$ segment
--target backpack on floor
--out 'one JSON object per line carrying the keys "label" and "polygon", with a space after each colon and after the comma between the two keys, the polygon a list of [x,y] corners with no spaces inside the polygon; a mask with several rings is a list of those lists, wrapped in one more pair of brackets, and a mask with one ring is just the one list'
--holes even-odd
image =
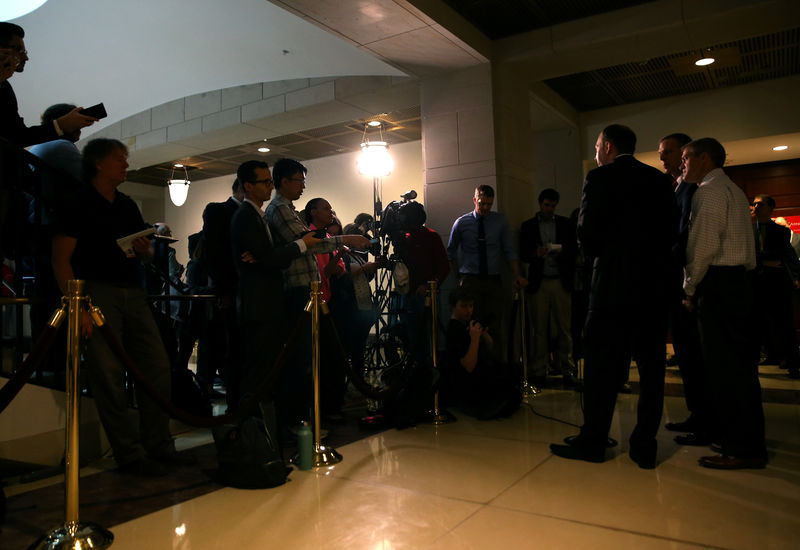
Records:
{"label": "backpack on floor", "polygon": [[236,425],[226,425],[214,428],[213,433],[218,455],[219,481],[225,485],[237,488],[248,489],[270,488],[284,484],[291,469],[286,467],[282,459],[277,441],[268,433],[262,420],[254,417],[248,417]]}

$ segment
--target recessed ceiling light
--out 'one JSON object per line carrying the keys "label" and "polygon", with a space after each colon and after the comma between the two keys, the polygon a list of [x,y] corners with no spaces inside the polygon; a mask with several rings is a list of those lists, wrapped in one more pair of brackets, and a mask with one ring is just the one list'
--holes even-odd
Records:
{"label": "recessed ceiling light", "polygon": [[789,146],[785,145],[780,145],[778,146],[773,147],[773,151],[780,151],[787,150]]}
{"label": "recessed ceiling light", "polygon": [[700,59],[698,59],[695,63],[695,65],[700,66],[706,66],[711,64],[715,62],[715,59],[711,57],[704,57]]}
{"label": "recessed ceiling light", "polygon": [[177,163],[175,164],[174,165],[175,168],[180,168],[184,167],[184,165],[179,163]]}
{"label": "recessed ceiling light", "polygon": [[376,120],[372,120],[367,123],[368,126],[372,127],[376,127],[381,126],[381,121]]}
{"label": "recessed ceiling light", "polygon": [[263,146],[257,149],[258,152],[265,153],[270,151],[271,150],[267,147],[263,147]]}

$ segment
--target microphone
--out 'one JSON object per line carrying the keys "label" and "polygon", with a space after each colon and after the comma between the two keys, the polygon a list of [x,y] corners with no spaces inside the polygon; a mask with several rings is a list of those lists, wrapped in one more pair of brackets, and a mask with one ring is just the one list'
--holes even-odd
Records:
{"label": "microphone", "polygon": [[412,200],[417,198],[417,192],[414,190],[410,190],[400,195],[402,199],[406,200],[407,201]]}

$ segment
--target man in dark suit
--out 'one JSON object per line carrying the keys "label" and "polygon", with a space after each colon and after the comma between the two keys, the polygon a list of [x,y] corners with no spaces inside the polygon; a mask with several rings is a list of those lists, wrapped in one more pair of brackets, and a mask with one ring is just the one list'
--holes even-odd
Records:
{"label": "man in dark suit", "polygon": [[232,218],[244,199],[244,192],[237,178],[232,185],[232,196],[222,203],[209,203],[203,211],[203,232],[205,240],[205,259],[208,270],[212,291],[217,297],[209,327],[209,336],[212,360],[208,363],[208,372],[198,373],[201,383],[209,387],[213,386],[215,371],[217,368],[226,385],[226,400],[229,407],[235,407],[239,401],[238,389],[241,379],[242,363],[242,337],[237,323],[235,306],[237,282],[237,271],[231,254],[230,227]]}
{"label": "man in dark suit", "polygon": [[[24,147],[53,140],[79,130],[94,123],[97,119],[80,113],[81,107],[73,108],[67,113],[51,121],[38,126],[27,127],[18,113],[18,105],[15,93],[7,79],[0,83],[0,135],[20,147]],[[22,73],[28,58],[24,42],[24,30],[18,25],[7,22],[0,22],[0,48],[14,52],[17,63],[15,71]]]}
{"label": "man in dark suit", "polygon": [[[300,256],[305,248],[320,242],[310,232],[297,241],[277,246],[263,217],[262,205],[268,200],[274,188],[267,162],[252,160],[239,165],[237,176],[245,195],[242,203],[233,216],[230,231],[230,246],[238,275],[237,310],[243,333],[245,362],[241,393],[242,399],[254,391],[263,380],[274,371],[275,362],[285,341],[287,333],[286,328],[282,269],[286,268],[292,260]],[[274,391],[262,403],[262,411],[266,408],[271,412],[265,412],[265,419],[274,418],[273,405]]]}
{"label": "man in dark suit", "polygon": [[630,437],[630,457],[642,468],[655,468],[657,445],[656,438],[663,407],[667,313],[667,289],[672,246],[676,235],[674,197],[670,178],[633,158],[636,136],[630,128],[615,124],[605,128],[596,142],[598,167],[586,175],[577,232],[580,242],[594,262],[589,311],[586,322],[585,395],[584,423],[578,436],[567,440],[567,445],[550,445],[552,453],[565,458],[602,463],[621,380],[629,368],[632,356],[636,361],[640,377],[640,395],[638,403],[637,424]]}
{"label": "man in dark suit", "polygon": [[534,336],[532,353],[529,361],[535,384],[540,387],[545,384],[549,358],[549,328],[552,320],[557,332],[557,364],[564,377],[564,383],[575,383],[575,366],[572,358],[571,317],[571,294],[573,287],[577,241],[572,225],[567,217],[554,214],[560,198],[558,190],[547,188],[540,193],[538,199],[540,210],[537,215],[522,224],[520,234],[520,261],[528,264],[527,309]]}
{"label": "man in dark suit", "polygon": [[790,242],[791,230],[776,223],[771,219],[776,204],[774,198],[768,195],[762,194],[755,197],[752,207],[755,220],[754,227],[757,266],[752,276],[760,324],[763,328],[762,338],[781,363],[781,367],[788,368],[789,377],[795,379],[800,378],[800,355],[794,322],[792,292],[798,285],[798,261]]}
{"label": "man in dark suit", "polygon": [[659,144],[659,156],[666,174],[673,180],[677,210],[678,237],[673,247],[673,260],[669,299],[669,325],[672,342],[682,378],[686,404],[691,416],[681,422],[667,422],[665,426],[668,430],[689,433],[676,435],[675,440],[678,444],[703,446],[709,444],[715,431],[711,406],[711,398],[707,374],[704,367],[696,313],[684,307],[683,280],[692,200],[698,183],[685,181],[681,169],[681,149],[692,140],[687,134],[675,133],[664,137]]}

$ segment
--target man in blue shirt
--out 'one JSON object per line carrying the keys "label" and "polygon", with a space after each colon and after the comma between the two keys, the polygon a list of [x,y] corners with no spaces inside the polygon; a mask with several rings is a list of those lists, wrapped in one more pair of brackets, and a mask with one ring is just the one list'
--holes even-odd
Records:
{"label": "man in blue shirt", "polygon": [[508,262],[515,287],[525,287],[528,281],[520,275],[516,251],[513,246],[510,227],[504,215],[491,211],[494,201],[494,189],[486,184],[477,187],[473,198],[474,210],[459,217],[452,226],[447,249],[453,272],[457,274],[460,286],[475,297],[474,317],[489,329],[495,343],[494,350],[497,358],[504,362],[506,351],[506,325],[502,310],[507,298],[501,280],[501,262],[503,258]]}

